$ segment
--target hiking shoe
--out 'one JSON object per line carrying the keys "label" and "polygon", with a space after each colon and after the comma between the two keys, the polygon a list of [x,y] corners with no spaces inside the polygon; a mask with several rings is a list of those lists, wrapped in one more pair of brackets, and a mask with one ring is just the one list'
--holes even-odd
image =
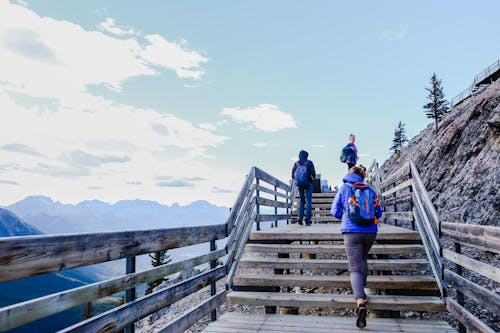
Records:
{"label": "hiking shoe", "polygon": [[358,315],[356,325],[358,328],[362,328],[366,327],[366,321],[367,309],[365,304],[359,304],[358,307],[358,311],[357,309]]}
{"label": "hiking shoe", "polygon": [[300,218],[298,221],[297,219],[297,224],[302,225],[303,225],[303,222]]}
{"label": "hiking shoe", "polygon": [[311,221],[307,221],[306,219],[305,224],[307,226],[311,226],[312,222]]}

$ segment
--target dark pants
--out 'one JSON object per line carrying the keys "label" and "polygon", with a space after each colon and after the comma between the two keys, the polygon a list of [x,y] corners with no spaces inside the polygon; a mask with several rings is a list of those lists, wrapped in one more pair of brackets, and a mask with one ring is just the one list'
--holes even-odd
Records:
{"label": "dark pants", "polygon": [[368,253],[376,238],[376,233],[344,233],[343,236],[348,262],[351,284],[354,294],[355,299],[365,298],[364,287],[365,287],[368,273],[368,262],[367,264]]}
{"label": "dark pants", "polygon": [[348,171],[357,164],[354,163],[347,163]]}
{"label": "dark pants", "polygon": [[298,190],[299,192],[300,198],[300,202],[298,212],[298,220],[301,222],[304,216],[304,204],[305,206],[305,221],[306,225],[311,223],[312,200],[313,183],[308,183],[308,185],[303,186],[299,186]]}

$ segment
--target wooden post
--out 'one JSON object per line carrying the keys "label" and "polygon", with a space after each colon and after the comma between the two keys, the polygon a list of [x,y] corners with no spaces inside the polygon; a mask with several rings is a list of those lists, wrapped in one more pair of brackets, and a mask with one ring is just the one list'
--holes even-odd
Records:
{"label": "wooden post", "polygon": [[[465,302],[464,298],[464,294],[458,289],[456,289],[457,297],[457,301],[459,305],[464,306]],[[459,243],[454,243],[455,252],[459,254],[461,254],[461,244]],[[456,263],[455,265],[456,271],[458,275],[462,276],[462,266]],[[462,333],[466,333],[467,329],[466,328],[463,324],[459,323],[459,332]]]}
{"label": "wooden post", "polygon": [[[276,207],[275,205],[274,210],[275,215],[277,215],[278,211],[277,213],[277,205]],[[277,195],[275,194],[274,197],[274,201],[277,202]],[[274,225],[276,227],[278,226],[278,222],[276,219]],[[275,192],[277,191],[277,187],[275,184],[274,189]]]}
{"label": "wooden post", "polygon": [[[211,296],[214,296],[216,293],[216,281],[215,281],[211,283]],[[215,240],[211,240],[213,241],[210,241],[210,252],[212,252],[216,250],[216,244]],[[217,319],[216,314],[216,310],[213,310],[211,313],[211,320],[212,322],[216,320]],[[210,268],[213,269],[216,267],[216,260],[212,260],[211,262],[210,260]]]}
{"label": "wooden post", "polygon": [[[289,215],[290,214],[289,203],[289,198],[291,195],[291,191],[290,193],[287,189],[286,194],[286,205],[287,203],[286,211],[286,215]],[[286,221],[287,226],[289,223],[290,225],[290,220],[288,217]],[[291,203],[290,206],[291,208]]]}
{"label": "wooden post", "polygon": [[[127,257],[126,260],[126,274],[133,273],[135,273],[136,269],[136,257],[134,256],[132,257]],[[126,301],[127,303],[131,302],[136,299],[136,287],[126,290]],[[124,332],[125,333],[134,333],[135,331],[135,323],[131,323],[131,324],[125,327]]]}
{"label": "wooden post", "polygon": [[[256,216],[258,217],[260,214],[260,208],[258,199],[260,194],[259,187],[257,186],[256,193]],[[259,231],[260,231],[260,223],[258,220],[256,223],[256,230]],[[258,185],[259,185],[259,178],[256,178],[256,185]]]}
{"label": "wooden post", "polygon": [[[395,212],[397,212],[397,196],[396,192],[393,193],[394,201],[393,207]],[[397,219],[394,219],[394,225],[397,226],[398,226],[398,224]],[[396,183],[394,181],[393,186],[394,187],[396,187]]]}

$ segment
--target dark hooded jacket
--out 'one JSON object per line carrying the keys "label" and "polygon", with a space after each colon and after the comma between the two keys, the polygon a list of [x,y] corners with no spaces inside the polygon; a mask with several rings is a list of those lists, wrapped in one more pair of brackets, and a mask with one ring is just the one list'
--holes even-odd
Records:
{"label": "dark hooded jacket", "polygon": [[299,153],[299,159],[294,165],[292,169],[292,179],[295,179],[295,172],[298,166],[298,164],[302,165],[306,165],[308,172],[308,176],[309,182],[312,182],[313,180],[316,176],[314,165],[312,161],[308,160],[308,152],[301,150]]}

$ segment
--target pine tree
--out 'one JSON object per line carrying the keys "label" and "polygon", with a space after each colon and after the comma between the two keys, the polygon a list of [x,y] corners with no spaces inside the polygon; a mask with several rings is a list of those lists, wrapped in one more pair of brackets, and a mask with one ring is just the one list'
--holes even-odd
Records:
{"label": "pine tree", "polygon": [[443,117],[445,113],[449,112],[448,102],[445,98],[442,86],[441,85],[441,80],[438,79],[434,72],[430,80],[431,88],[424,88],[429,92],[427,98],[431,101],[423,106],[424,111],[428,118],[432,118],[435,120],[436,132],[438,131],[438,121]]}
{"label": "pine tree", "polygon": [[405,124],[400,121],[397,127],[394,132],[394,136],[393,143],[390,149],[395,155],[396,153],[398,158],[403,147],[408,141],[406,134]]}
{"label": "pine tree", "polygon": [[[151,259],[151,263],[153,267],[157,267],[168,263],[172,261],[169,254],[167,254],[167,250],[160,250],[148,255]],[[153,289],[161,284],[161,283],[166,280],[164,278],[157,280],[148,283],[148,287],[145,292],[145,294],[149,294],[153,292]]]}
{"label": "pine tree", "polygon": [[92,302],[88,302],[84,309],[82,314],[84,319],[88,319],[92,317],[92,313],[94,309]]}

